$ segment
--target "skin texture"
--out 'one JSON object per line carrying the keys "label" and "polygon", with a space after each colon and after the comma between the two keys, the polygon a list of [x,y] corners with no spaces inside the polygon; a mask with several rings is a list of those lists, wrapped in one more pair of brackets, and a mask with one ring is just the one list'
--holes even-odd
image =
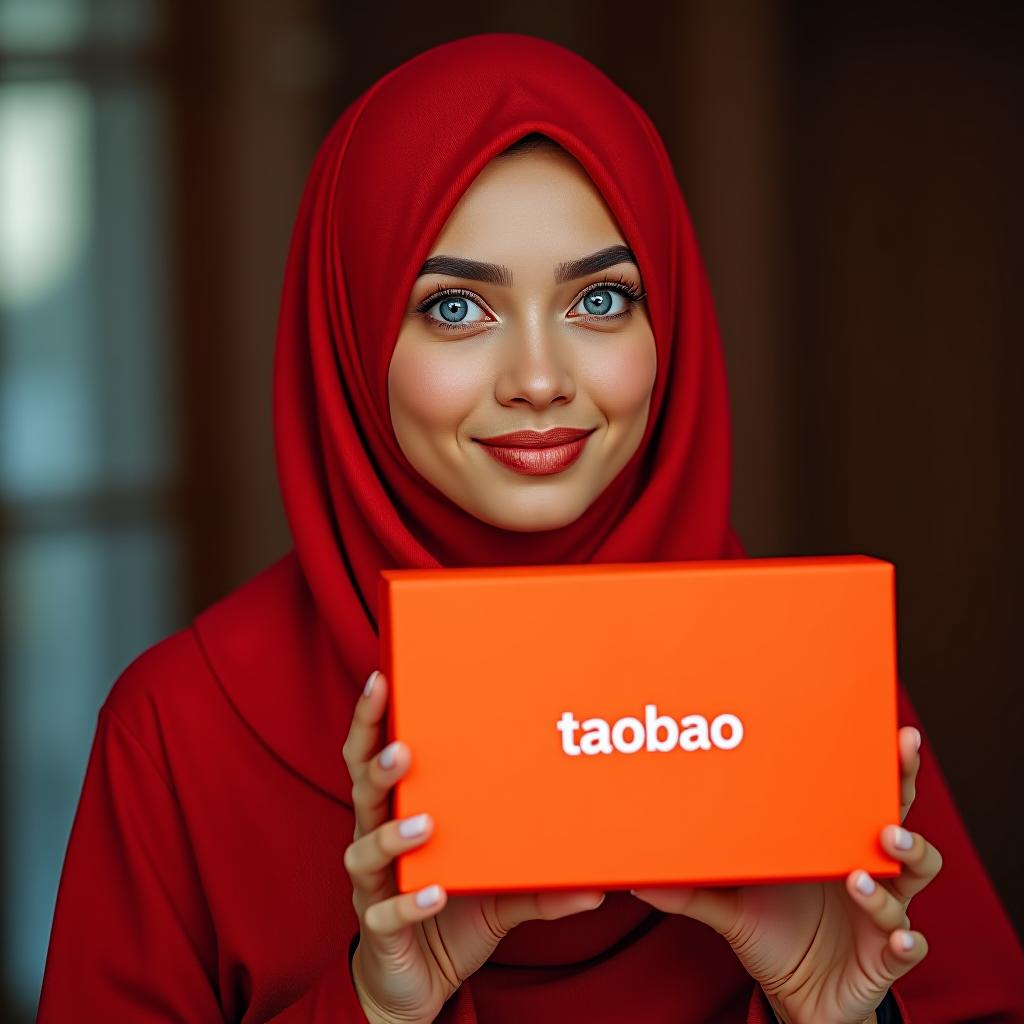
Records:
{"label": "skin texture", "polygon": [[[921,835],[894,824],[883,827],[879,837],[884,850],[902,864],[896,878],[873,879],[858,868],[842,879],[830,882],[706,888],[648,888],[633,891],[637,897],[666,912],[683,914],[705,923],[723,935],[752,977],[760,983],[780,1020],[800,1024],[824,1021],[847,1024],[876,1021],[875,1010],[891,984],[923,959],[929,949],[922,933],[911,929],[908,914],[909,901],[935,878],[943,864],[939,851]],[[901,771],[901,822],[905,820],[916,794],[916,779],[920,766],[920,732],[912,726],[898,730]],[[896,844],[900,834],[911,843],[905,848]],[[903,945],[908,935],[913,943],[908,950]]]}
{"label": "skin texture", "polygon": [[[497,159],[488,165],[457,206],[430,253],[504,265],[511,272],[512,284],[493,284],[446,274],[421,276],[413,290],[389,371],[389,401],[396,437],[409,461],[432,485],[475,516],[505,529],[527,531],[558,528],[578,518],[630,459],[644,433],[656,368],[655,342],[642,302],[613,301],[608,314],[629,306],[628,316],[573,322],[572,311],[583,311],[580,292],[591,282],[624,280],[642,289],[638,268],[627,262],[560,284],[554,280],[554,267],[624,241],[600,195],[577,163],[563,151],[543,149]],[[552,919],[597,908],[605,894],[584,892],[449,897],[439,886],[421,892],[434,900],[420,905],[417,893],[399,894],[394,881],[394,858],[429,840],[433,826],[428,809],[406,821],[421,828],[408,836],[387,815],[390,790],[410,769],[414,754],[400,739],[381,749],[389,683],[379,671],[373,673],[357,706],[343,752],[352,784],[357,829],[344,858],[360,920],[360,937],[352,962],[353,982],[369,1021],[385,1024],[432,1022],[455,989],[484,964],[507,931],[527,919]],[[920,835],[893,825],[881,830],[881,844],[902,866],[899,877],[864,883],[862,870],[827,883],[636,890],[633,895],[664,911],[693,917],[720,932],[786,1024],[870,1023],[888,988],[927,954],[926,938],[910,928],[907,910],[911,898],[933,880],[943,863],[937,850]],[[566,470],[543,477],[522,476],[493,460],[472,438],[553,426],[596,427],[580,459]],[[440,285],[472,292],[468,328],[448,332],[424,315],[422,304]],[[912,803],[920,760],[918,730],[909,727],[899,730],[903,821]]]}
{"label": "skin texture", "polygon": [[597,908],[605,899],[604,893],[593,891],[452,896],[438,886],[434,903],[418,906],[417,893],[399,894],[394,879],[394,858],[430,840],[434,823],[427,812],[420,834],[403,838],[398,821],[387,818],[389,792],[411,767],[412,751],[400,740],[381,751],[381,733],[389,695],[389,683],[383,674],[375,670],[358,705],[342,752],[352,780],[356,827],[354,841],[345,851],[344,862],[353,884],[353,902],[360,919],[360,937],[352,961],[353,983],[368,1020],[376,1024],[425,1024],[434,1020],[455,989],[487,961],[503,936],[515,926],[529,919],[550,920]]}
{"label": "skin texture", "polygon": [[[558,528],[576,520],[616,476],[636,450],[645,430],[656,370],[656,348],[644,304],[615,293],[605,316],[588,312],[579,300],[586,286],[606,280],[643,288],[639,268],[627,261],[564,283],[555,283],[556,266],[626,241],[598,191],[578,163],[561,148],[545,148],[492,160],[464,194],[433,246],[430,256],[446,255],[502,265],[511,272],[511,286],[447,274],[428,273],[415,282],[389,368],[388,389],[393,428],[401,449],[418,472],[455,503],[486,522],[509,530],[534,531]],[[553,426],[596,427],[577,462],[562,471],[546,476],[524,476],[494,460],[475,439],[522,429],[545,430]],[[457,330],[446,330],[436,306],[428,316],[415,308],[440,287],[456,287],[472,293],[466,319]]]}
{"label": "skin texture", "polygon": [[[553,919],[597,908],[605,896],[597,891],[450,897],[438,886],[431,904],[419,906],[416,893],[398,894],[393,872],[395,857],[430,840],[434,823],[426,811],[418,835],[402,836],[399,821],[387,819],[389,792],[411,769],[413,752],[399,739],[382,750],[381,733],[390,689],[386,676],[375,670],[357,706],[343,752],[352,781],[357,825],[353,843],[345,850],[344,863],[352,881],[361,930],[352,963],[353,983],[369,1020],[381,1024],[416,1024],[433,1020],[456,988],[485,963],[502,937],[517,924],[532,918]],[[907,913],[911,899],[934,879],[943,864],[938,850],[918,833],[908,832],[909,849],[896,845],[898,825],[882,828],[880,843],[903,866],[896,878],[875,880],[870,894],[859,891],[860,869],[831,882],[712,888],[644,888],[633,895],[666,912],[688,915],[721,933],[754,980],[761,985],[780,1020],[792,1024],[858,1024],[877,1020],[874,1011],[890,986],[924,958],[928,947],[922,932],[911,930]],[[920,762],[918,729],[904,726],[898,733],[901,770],[901,822],[913,804]],[[914,944],[906,950],[902,940],[909,935]]]}

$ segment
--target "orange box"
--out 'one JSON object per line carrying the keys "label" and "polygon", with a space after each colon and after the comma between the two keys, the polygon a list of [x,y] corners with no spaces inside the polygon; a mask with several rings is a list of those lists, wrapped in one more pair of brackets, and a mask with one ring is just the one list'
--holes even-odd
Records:
{"label": "orange box", "polygon": [[382,571],[381,588],[381,666],[391,686],[387,728],[412,748],[412,767],[393,790],[392,817],[428,811],[436,821],[432,838],[397,861],[397,883],[404,893],[438,881],[451,893],[791,881],[841,877],[859,866],[882,878],[897,875],[900,866],[879,845],[879,829],[900,820],[893,565],[871,557],[849,556],[718,561]]}

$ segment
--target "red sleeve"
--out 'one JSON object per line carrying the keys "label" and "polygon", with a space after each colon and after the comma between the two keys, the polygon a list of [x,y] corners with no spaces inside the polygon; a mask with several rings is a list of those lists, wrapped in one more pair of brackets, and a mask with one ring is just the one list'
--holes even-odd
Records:
{"label": "red sleeve", "polygon": [[[937,878],[911,901],[909,911],[912,927],[924,933],[930,947],[926,958],[892,986],[892,995],[905,1024],[968,1024],[985,1020],[986,1024],[1021,1024],[1024,1020],[1024,951],[965,828],[912,703],[901,684],[899,696],[899,725],[915,725],[923,734],[916,798],[904,824],[930,841],[943,855],[943,866]],[[748,1011],[748,1024],[774,1024],[775,1016],[760,987],[755,985]]]}
{"label": "red sleeve", "polygon": [[[912,703],[901,684],[899,696],[899,725],[916,725],[923,737],[916,798],[904,825],[920,833],[942,853],[943,867],[935,880],[912,900],[909,909],[912,926],[924,934],[930,947],[927,957],[892,986],[892,992],[905,1024],[966,1024],[983,1020],[988,1024],[1019,1024],[1024,1021],[1024,951],[965,828]],[[748,1024],[774,1024],[772,1011],[759,987],[755,987],[748,1014]]]}
{"label": "red sleeve", "polygon": [[216,943],[185,832],[172,792],[142,746],[105,707],[101,709],[63,866],[42,986],[37,1022],[50,1024],[74,1020],[224,1023],[216,993]]}
{"label": "red sleeve", "polygon": [[904,825],[921,834],[943,855],[943,867],[934,881],[911,901],[908,912],[913,927],[925,935],[930,949],[924,960],[894,984],[893,991],[908,1024],[947,1024],[984,1021],[988,1024],[1024,1022],[1024,951],[967,832],[912,703],[901,684],[899,696],[899,725],[914,725],[922,732],[921,765],[917,781],[916,798]]}
{"label": "red sleeve", "polygon": [[[226,1024],[217,993],[217,940],[174,792],[144,747],[106,706],[101,709],[61,875],[37,1018],[38,1024],[61,1024],[75,1020],[129,1021],[133,1024]],[[291,1024],[341,1024],[365,1021],[345,959],[340,957],[337,969],[326,972],[312,990],[271,1020]]]}
{"label": "red sleeve", "polygon": [[[355,946],[354,936],[349,950],[348,963],[324,974],[317,985],[296,1002],[270,1019],[275,1024],[345,1024],[350,1021],[367,1021],[355,991],[350,971],[351,956]],[[434,1024],[478,1024],[475,1008],[468,986],[463,985],[446,1001]]]}
{"label": "red sleeve", "polygon": [[[83,1018],[159,1022],[225,1022],[217,996],[216,939],[174,793],[139,741],[105,707],[100,713],[60,883],[37,1020],[42,1024]],[[929,956],[892,987],[906,1022],[935,1024],[983,1020],[993,1023],[1024,1021],[1024,953],[969,838],[925,738],[916,800],[905,824],[937,845],[945,861],[938,878],[910,903],[911,922],[929,938]],[[298,1001],[272,1019],[283,1024],[335,1024],[365,1020],[344,958]],[[447,1024],[473,1024],[476,1019],[471,992],[465,985],[446,1003],[439,1020]],[[755,990],[748,1017],[750,1024],[770,1022],[763,999]],[[909,701],[901,690],[900,723],[921,726]]]}

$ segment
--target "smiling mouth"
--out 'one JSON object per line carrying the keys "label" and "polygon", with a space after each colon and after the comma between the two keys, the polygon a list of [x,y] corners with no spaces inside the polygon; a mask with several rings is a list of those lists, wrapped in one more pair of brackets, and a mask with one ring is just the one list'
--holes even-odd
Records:
{"label": "smiling mouth", "polygon": [[582,439],[592,433],[596,428],[582,428],[556,427],[542,432],[533,430],[521,430],[486,438],[473,438],[486,446],[522,449],[538,449],[559,446]]}
{"label": "smiling mouth", "polygon": [[485,439],[473,439],[481,444],[490,456],[508,469],[523,475],[549,475],[563,471],[577,461],[596,427],[588,430],[569,428],[556,428],[545,432],[529,431],[520,431]]}

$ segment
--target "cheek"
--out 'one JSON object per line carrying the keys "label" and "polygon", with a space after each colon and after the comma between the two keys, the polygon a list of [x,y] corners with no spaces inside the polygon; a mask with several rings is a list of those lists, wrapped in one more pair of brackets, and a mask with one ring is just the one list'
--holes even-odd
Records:
{"label": "cheek", "polygon": [[400,337],[390,364],[388,382],[392,421],[399,436],[434,434],[453,435],[458,427],[479,403],[485,383],[481,368],[468,352],[442,342],[403,341]]}
{"label": "cheek", "polygon": [[656,351],[653,335],[648,331],[617,339],[617,345],[596,346],[585,354],[582,365],[583,373],[594,402],[604,413],[610,422],[619,421],[621,426],[628,426],[624,421],[642,417],[645,424],[647,407],[654,386],[657,364]]}

